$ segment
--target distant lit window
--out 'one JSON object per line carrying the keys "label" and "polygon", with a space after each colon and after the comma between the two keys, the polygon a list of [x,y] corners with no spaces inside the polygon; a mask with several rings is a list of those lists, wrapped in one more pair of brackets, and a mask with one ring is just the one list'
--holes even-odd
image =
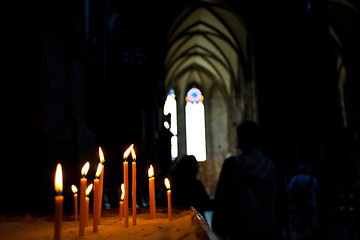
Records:
{"label": "distant lit window", "polygon": [[200,90],[199,89],[194,87],[195,88],[191,88],[188,92],[186,97],[186,101],[192,103],[197,103],[201,101],[202,103],[203,99],[203,96]]}
{"label": "distant lit window", "polygon": [[188,155],[194,155],[198,161],[206,161],[206,148],[205,125],[205,118],[204,103],[203,105],[204,98],[201,92],[198,88],[194,87],[187,92],[187,94],[185,98],[186,102],[185,110],[186,118],[186,149]]}
{"label": "distant lit window", "polygon": [[310,12],[312,7],[311,5],[311,1],[309,0],[308,0],[307,5],[307,12]]}
{"label": "distant lit window", "polygon": [[169,92],[165,102],[164,109],[164,115],[168,115],[169,113],[171,114],[170,123],[166,121],[165,120],[164,125],[167,129],[171,130],[170,131],[173,135],[171,138],[171,152],[172,160],[176,160],[175,159],[178,155],[178,150],[177,129],[177,113],[176,98],[174,89],[171,89]]}

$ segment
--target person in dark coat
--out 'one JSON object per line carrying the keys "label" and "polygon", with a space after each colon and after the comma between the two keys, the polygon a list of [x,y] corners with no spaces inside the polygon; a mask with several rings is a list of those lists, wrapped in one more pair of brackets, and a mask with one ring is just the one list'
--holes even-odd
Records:
{"label": "person in dark coat", "polygon": [[270,158],[261,153],[260,148],[260,128],[255,122],[247,121],[240,124],[237,130],[238,146],[243,152],[239,155],[226,159],[223,164],[215,195],[215,207],[212,222],[213,231],[222,239],[242,239],[246,240],[253,239],[270,239],[276,233],[276,202],[277,170],[275,165]]}
{"label": "person in dark coat", "polygon": [[177,162],[173,170],[172,175],[172,202],[173,206],[188,207],[194,207],[198,212],[204,216],[204,212],[211,207],[211,202],[209,197],[202,183],[197,178],[198,170],[199,166],[195,156],[191,155],[185,155]]}

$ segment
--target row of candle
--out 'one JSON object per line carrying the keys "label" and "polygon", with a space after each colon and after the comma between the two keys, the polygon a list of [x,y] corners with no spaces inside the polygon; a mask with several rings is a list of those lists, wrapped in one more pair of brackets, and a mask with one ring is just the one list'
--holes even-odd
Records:
{"label": "row of candle", "polygon": [[[80,206],[79,229],[79,236],[84,236],[85,228],[88,224],[89,200],[88,196],[92,189],[92,185],[94,187],[93,225],[93,231],[98,233],[98,225],[100,224],[103,189],[104,163],[104,156],[101,147],[99,147],[99,153],[100,161],[95,175],[94,184],[91,184],[86,188],[87,182],[86,176],[90,166],[89,161],[84,165],[81,171],[80,188]],[[133,226],[136,226],[136,155],[132,144],[125,152],[123,157],[124,161],[123,164],[124,184],[122,184],[122,194],[120,204],[120,220],[124,215],[124,227],[128,227],[128,212],[129,208],[128,203],[128,164],[127,159],[130,153],[131,153],[133,161],[132,164],[132,206]],[[63,201],[62,190],[63,186],[62,179],[62,169],[61,164],[58,164],[55,175],[55,182],[54,184],[57,195],[55,198],[55,240],[61,239],[61,227],[62,217]],[[155,188],[155,180],[153,168],[151,164],[148,172],[149,178],[149,190],[150,212],[150,216],[152,219],[156,217]],[[168,190],[167,192],[168,206],[168,218],[171,222],[171,193],[169,180],[166,177],[165,184]],[[74,193],[74,200],[75,220],[77,220],[77,190],[76,186],[72,185],[72,189]],[[122,208],[122,200],[124,205]]]}
{"label": "row of candle", "polygon": [[[149,178],[149,189],[150,209],[150,218],[152,219],[156,217],[156,210],[155,197],[154,199],[155,194],[154,181],[154,177],[150,177],[152,178]],[[164,182],[167,189],[167,193],[168,211],[168,218],[170,222],[172,219],[172,214],[171,195],[170,182],[168,178],[165,178]],[[124,217],[124,197],[125,193],[124,188],[124,184],[125,183],[121,184],[121,197],[119,203],[119,220],[122,221]],[[135,216],[137,215],[132,215]]]}

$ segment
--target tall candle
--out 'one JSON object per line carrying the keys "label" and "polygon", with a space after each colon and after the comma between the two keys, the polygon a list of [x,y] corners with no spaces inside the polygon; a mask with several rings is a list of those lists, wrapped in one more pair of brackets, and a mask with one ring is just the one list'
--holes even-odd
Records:
{"label": "tall candle", "polygon": [[85,225],[86,227],[89,226],[89,195],[93,187],[93,184],[91,184],[87,187],[86,192],[86,196],[85,200],[86,204],[86,216]]}
{"label": "tall candle", "polygon": [[148,171],[149,181],[149,192],[150,210],[150,218],[153,219],[156,217],[156,211],[155,194],[155,183],[154,170],[152,165],[150,165],[150,167]]}
{"label": "tall candle", "polygon": [[136,157],[134,149],[132,147],[132,152],[131,150],[133,160],[132,165],[132,212],[133,226],[136,226]]}
{"label": "tall candle", "polygon": [[129,198],[128,195],[128,165],[127,158],[131,150],[131,147],[129,147],[125,152],[123,158],[123,169],[124,187],[124,227],[128,227],[128,212],[129,208],[128,203]]}
{"label": "tall candle", "polygon": [[168,218],[170,222],[172,219],[172,212],[171,199],[171,195],[170,182],[168,178],[165,178],[164,183],[165,181],[165,185],[167,189],[167,194],[168,210]]}
{"label": "tall candle", "polygon": [[85,213],[85,227],[88,227],[89,225],[89,198],[86,194],[85,201],[86,210]]}
{"label": "tall candle", "polygon": [[74,218],[76,222],[78,219],[78,193],[77,195],[78,190],[76,186],[74,185],[71,186],[71,187],[74,194]]}
{"label": "tall candle", "polygon": [[153,179],[149,178],[149,200],[150,216],[151,220],[153,217],[152,202],[152,192],[153,194],[152,185],[152,180]]}
{"label": "tall candle", "polygon": [[99,208],[98,203],[100,200],[99,195],[100,197],[100,190],[99,179],[94,179],[94,190],[93,207],[93,232],[98,232],[99,218]]}
{"label": "tall candle", "polygon": [[55,198],[55,220],[54,235],[54,239],[56,240],[60,240],[61,238],[61,229],[63,213],[63,195],[62,197],[63,184],[62,169],[61,164],[58,164],[56,169],[54,185],[56,193],[57,191],[57,195]]}
{"label": "tall candle", "polygon": [[[129,176],[129,172],[127,159],[131,151],[132,158],[135,159],[136,159],[135,152],[133,148],[134,146],[134,144],[130,144],[132,145],[124,152],[124,165],[123,163],[124,171],[124,184],[125,188],[124,207],[124,227],[128,227],[129,225]],[[134,218],[135,217],[136,219],[136,215],[132,217]],[[134,214],[134,209],[133,212]]]}
{"label": "tall candle", "polygon": [[99,176],[100,176],[103,169],[103,165],[100,163],[99,162],[98,167],[95,176],[94,183],[94,187],[93,212],[93,232],[98,232],[98,228],[100,217],[101,211],[100,213],[101,204],[100,206],[101,200],[101,192]]}
{"label": "tall candle", "polygon": [[128,162],[126,161],[125,160],[123,164],[124,178],[124,227],[128,227],[128,212],[129,208],[128,199]]}
{"label": "tall candle", "polygon": [[123,220],[124,212],[123,206],[124,194],[125,193],[124,190],[124,184],[121,184],[121,197],[119,203],[119,220],[121,221]]}
{"label": "tall candle", "polygon": [[87,175],[90,165],[88,161],[83,167],[81,171],[82,178],[80,180],[80,207],[79,226],[79,236],[84,236],[85,231],[86,217],[86,209],[85,194],[87,183],[86,175]]}
{"label": "tall candle", "polygon": [[102,203],[103,191],[103,187],[104,171],[104,164],[105,160],[103,152],[100,146],[99,148],[99,154],[100,162],[102,165],[102,169],[99,179],[100,183],[99,181],[100,187],[100,198],[99,196],[100,200],[100,207],[98,211],[99,211],[99,225],[101,221],[101,215]]}

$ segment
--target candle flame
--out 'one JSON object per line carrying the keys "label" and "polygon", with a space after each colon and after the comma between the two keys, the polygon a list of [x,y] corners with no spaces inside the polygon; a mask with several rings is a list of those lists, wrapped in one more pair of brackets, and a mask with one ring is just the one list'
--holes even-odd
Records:
{"label": "candle flame", "polygon": [[150,167],[148,171],[148,174],[149,178],[153,177],[154,175],[154,170],[152,165],[150,165]]}
{"label": "candle flame", "polygon": [[136,159],[136,156],[134,148],[132,148],[131,152],[132,156],[132,158],[135,162]]}
{"label": "candle flame", "polygon": [[125,190],[124,183],[122,183],[121,186],[121,193],[122,191],[121,196],[121,200],[124,200]]}
{"label": "candle flame", "polygon": [[87,187],[86,192],[87,197],[90,193],[93,187],[93,184],[92,183]]}
{"label": "candle flame", "polygon": [[98,179],[102,171],[103,167],[102,163],[100,162],[98,165],[96,173],[95,178]]}
{"label": "candle flame", "polygon": [[124,153],[123,157],[124,161],[126,161],[131,151],[132,157],[135,161],[136,157],[135,153],[133,149],[134,144],[132,144]]}
{"label": "candle flame", "polygon": [[165,181],[165,185],[168,190],[170,190],[170,182],[168,178],[165,178],[164,183]]}
{"label": "candle flame", "polygon": [[78,191],[77,187],[74,185],[71,186],[71,187],[74,194],[76,194]]}
{"label": "candle flame", "polygon": [[103,152],[100,146],[99,148],[99,153],[100,163],[104,164],[105,161]]}
{"label": "candle flame", "polygon": [[90,166],[89,162],[86,162],[83,167],[81,171],[81,174],[84,178],[87,174]]}
{"label": "candle flame", "polygon": [[54,184],[55,190],[58,194],[62,194],[61,193],[63,189],[63,183],[62,168],[60,163],[58,163],[57,166],[56,170]]}

